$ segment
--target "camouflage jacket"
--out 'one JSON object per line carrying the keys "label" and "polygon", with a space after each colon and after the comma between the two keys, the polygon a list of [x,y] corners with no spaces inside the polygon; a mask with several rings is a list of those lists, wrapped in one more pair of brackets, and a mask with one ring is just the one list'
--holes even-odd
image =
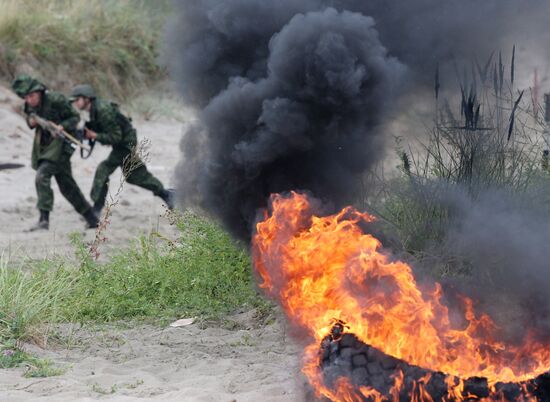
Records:
{"label": "camouflage jacket", "polygon": [[[43,95],[40,105],[36,108],[32,108],[25,103],[24,110],[27,115],[33,113],[45,119],[62,126],[69,133],[74,134],[80,118],[78,114],[72,107],[66,98],[61,93],[46,91]],[[54,138],[51,133],[42,129],[41,127],[36,127],[32,153],[32,165],[33,169],[37,169],[38,165],[41,160],[47,160],[53,162],[58,162],[65,158],[69,158],[75,150],[61,138]]]}
{"label": "camouflage jacket", "polygon": [[100,99],[96,99],[92,101],[92,106],[90,112],[90,120],[87,124],[88,129],[97,132],[97,141],[105,145],[110,145],[116,148],[123,148],[132,149],[137,143],[137,138],[136,131],[133,127],[130,119],[121,113],[117,104],[112,102],[108,102]]}

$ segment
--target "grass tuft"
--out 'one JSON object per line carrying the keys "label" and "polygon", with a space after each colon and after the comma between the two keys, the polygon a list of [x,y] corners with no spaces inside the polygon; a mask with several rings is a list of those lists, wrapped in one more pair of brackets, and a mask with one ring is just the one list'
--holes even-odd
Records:
{"label": "grass tuft", "polygon": [[7,369],[21,367],[26,367],[24,377],[29,378],[44,378],[48,377],[59,376],[65,373],[67,369],[54,365],[51,361],[34,357],[24,352],[13,345],[9,348],[8,344],[2,347],[0,344],[0,369]]}
{"label": "grass tuft", "polygon": [[45,342],[48,334],[47,323],[60,321],[60,304],[63,296],[69,292],[72,285],[72,279],[62,270],[47,271],[38,266],[33,273],[22,272],[21,267],[11,268],[8,259],[1,255],[0,260],[0,346],[4,340],[14,340],[21,342],[32,340],[39,342]]}

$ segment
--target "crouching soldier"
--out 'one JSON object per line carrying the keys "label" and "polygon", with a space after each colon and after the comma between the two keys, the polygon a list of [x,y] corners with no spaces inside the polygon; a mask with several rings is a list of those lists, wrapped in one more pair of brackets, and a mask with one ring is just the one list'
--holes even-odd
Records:
{"label": "crouching soldier", "polygon": [[[54,196],[51,186],[51,178],[54,177],[62,194],[85,219],[89,228],[97,228],[98,220],[73,177],[70,159],[74,151],[70,144],[37,124],[33,117],[27,117],[27,123],[31,129],[35,129],[35,136],[32,151],[32,168],[36,170],[36,177],[35,181],[38,201],[37,206],[40,212],[39,222],[29,230],[32,231],[49,229],[49,215],[53,208]],[[47,90],[46,86],[39,81],[27,75],[21,75],[14,80],[11,87],[17,95],[25,100],[24,109],[27,116],[35,115],[53,123],[56,128],[63,129],[69,133],[74,133],[79,120],[79,115],[72,107],[64,95]]]}
{"label": "crouching soldier", "polygon": [[164,188],[163,184],[149,172],[144,164],[134,152],[137,144],[137,138],[136,131],[128,118],[121,113],[117,104],[97,98],[92,87],[88,85],[77,85],[71,92],[70,100],[78,110],[84,110],[89,112],[90,119],[85,128],[85,135],[87,139],[95,140],[104,145],[112,145],[112,150],[107,159],[100,163],[96,171],[91,192],[91,197],[94,202],[93,210],[98,215],[103,208],[108,191],[109,177],[119,166],[127,182],[149,190],[162,199],[170,209],[173,209],[173,192]]}

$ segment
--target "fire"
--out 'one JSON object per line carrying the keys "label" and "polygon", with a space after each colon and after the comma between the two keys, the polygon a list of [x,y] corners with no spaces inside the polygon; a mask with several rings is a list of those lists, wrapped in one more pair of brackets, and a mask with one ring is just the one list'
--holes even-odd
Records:
{"label": "fire", "polygon": [[[498,382],[517,382],[531,379],[547,371],[550,366],[550,346],[530,336],[520,345],[507,344],[499,340],[499,330],[490,317],[475,311],[475,302],[463,297],[464,323],[462,328],[452,327],[448,308],[442,303],[442,289],[437,283],[432,291],[422,291],[417,284],[410,266],[382,252],[380,242],[361,228],[363,224],[374,221],[373,217],[349,207],[334,215],[324,217],[314,216],[315,207],[306,195],[292,192],[289,196],[272,195],[270,213],[265,212],[264,220],[258,223],[253,241],[253,255],[255,268],[262,280],[261,287],[278,299],[291,321],[308,331],[313,341],[306,349],[304,372],[318,392],[334,400],[345,401],[359,400],[358,395],[368,396],[375,400],[382,400],[375,390],[363,389],[354,391],[347,381],[339,382],[336,393],[324,387],[319,365],[318,351],[320,343],[330,332],[336,319],[343,322],[359,339],[389,355],[429,370],[438,371],[460,378],[485,377],[492,386]],[[421,383],[417,390],[418,400],[428,400]],[[453,392],[459,395],[462,384],[456,384]],[[397,389],[403,378],[394,378]]]}

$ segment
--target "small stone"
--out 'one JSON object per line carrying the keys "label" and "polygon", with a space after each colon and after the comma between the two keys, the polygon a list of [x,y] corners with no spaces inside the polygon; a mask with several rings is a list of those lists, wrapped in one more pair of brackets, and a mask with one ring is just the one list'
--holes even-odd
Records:
{"label": "small stone", "polygon": [[476,396],[480,398],[486,398],[490,395],[487,379],[478,377],[474,377],[465,381],[464,386],[464,394],[471,394]]}
{"label": "small stone", "polygon": [[368,350],[367,354],[367,358],[369,362],[375,362],[379,361],[380,357],[380,353],[374,348],[370,347]]}
{"label": "small stone", "polygon": [[385,388],[386,388],[385,380],[383,375],[379,374],[380,375],[375,375],[370,377],[370,381],[372,386],[373,387],[379,391],[381,391]]}
{"label": "small stone", "polygon": [[356,346],[357,341],[355,336],[350,334],[345,334],[342,338],[340,342],[341,346],[344,347],[352,347],[352,348]]}

